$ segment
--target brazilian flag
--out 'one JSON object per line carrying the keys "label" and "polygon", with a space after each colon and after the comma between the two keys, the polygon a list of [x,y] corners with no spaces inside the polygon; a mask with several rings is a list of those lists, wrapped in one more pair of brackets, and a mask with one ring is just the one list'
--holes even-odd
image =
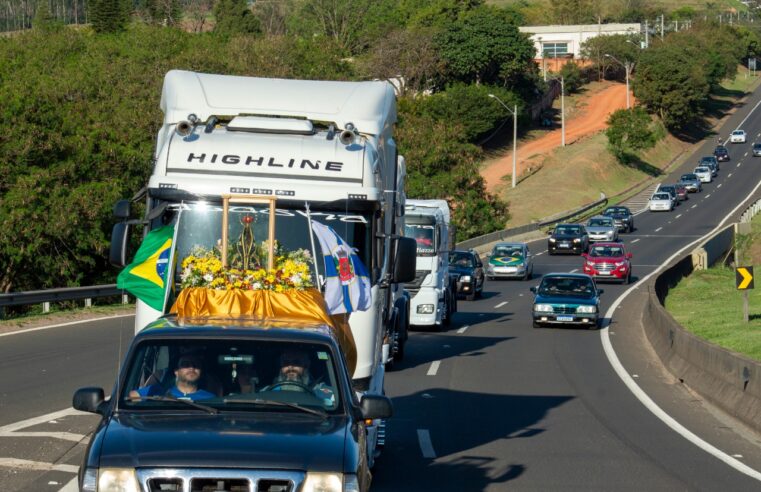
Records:
{"label": "brazilian flag", "polygon": [[145,238],[139,248],[132,263],[125,268],[117,277],[117,288],[126,290],[156,310],[162,311],[164,306],[166,283],[169,276],[169,264],[174,232],[174,226],[164,226],[150,232]]}

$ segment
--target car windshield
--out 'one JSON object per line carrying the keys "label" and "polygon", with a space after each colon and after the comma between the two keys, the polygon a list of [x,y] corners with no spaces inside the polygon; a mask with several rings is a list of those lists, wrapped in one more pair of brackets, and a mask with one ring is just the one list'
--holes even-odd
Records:
{"label": "car windshield", "polygon": [[520,246],[498,246],[494,248],[492,253],[492,257],[523,257],[523,248]]}
{"label": "car windshield", "polygon": [[559,226],[555,229],[555,233],[559,235],[577,235],[581,234],[581,228],[577,226]]}
{"label": "car windshield", "polygon": [[693,181],[697,180],[697,176],[694,174],[685,174],[681,176],[681,180],[684,181]]}
{"label": "car windshield", "polygon": [[411,238],[415,239],[417,246],[417,252],[418,256],[433,256],[437,253],[435,231],[435,225],[431,224],[425,224],[409,223],[405,225],[405,236]]}
{"label": "car windshield", "polygon": [[665,193],[671,193],[675,191],[675,188],[671,186],[661,186],[659,190]]}
{"label": "car windshield", "polygon": [[715,151],[715,153],[726,153],[728,152],[726,148],[724,147],[717,147]]}
{"label": "car windshield", "polygon": [[622,214],[626,215],[630,213],[628,209],[625,207],[610,207],[606,209],[605,208],[604,215],[613,214]]}
{"label": "car windshield", "polygon": [[753,148],[756,149],[761,149],[761,143],[758,143],[754,144]]}
{"label": "car windshield", "polygon": [[746,132],[739,130],[733,132],[733,135],[742,135]]}
{"label": "car windshield", "polygon": [[695,171],[697,173],[706,173],[711,171],[708,168],[704,167],[698,167],[700,168],[696,168]]}
{"label": "car windshield", "polygon": [[317,343],[297,343],[267,340],[225,339],[186,339],[180,340],[159,339],[143,341],[131,355],[121,386],[119,405],[122,410],[151,411],[168,409],[194,411],[198,410],[177,400],[189,401],[217,411],[248,411],[302,412],[298,407],[324,414],[341,412],[341,394],[334,357],[330,346]]}
{"label": "car windshield", "polygon": [[606,218],[593,218],[588,221],[588,226],[593,227],[613,227],[614,225],[612,219]]}
{"label": "car windshield", "polygon": [[624,257],[624,252],[622,247],[618,246],[596,245],[590,249],[589,256],[594,257]]}
{"label": "car windshield", "polygon": [[475,263],[474,262],[473,255],[469,253],[455,252],[450,254],[449,261],[450,265],[461,267],[470,268],[474,267]]}
{"label": "car windshield", "polygon": [[670,200],[670,196],[668,194],[664,193],[661,193],[653,195],[652,199],[655,200]]}
{"label": "car windshield", "polygon": [[539,287],[538,291],[540,295],[555,296],[570,296],[593,297],[595,293],[594,285],[591,279],[579,277],[544,277]]}

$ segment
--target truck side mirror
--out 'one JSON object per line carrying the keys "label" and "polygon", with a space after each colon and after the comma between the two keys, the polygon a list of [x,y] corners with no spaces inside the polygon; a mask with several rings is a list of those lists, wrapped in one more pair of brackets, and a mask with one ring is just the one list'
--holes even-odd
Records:
{"label": "truck side mirror", "polygon": [[414,281],[415,275],[415,269],[417,245],[415,239],[404,237],[399,237],[394,239],[395,245],[393,249],[394,253],[392,279],[393,283],[401,283]]}
{"label": "truck side mirror", "polygon": [[129,224],[126,222],[120,222],[115,224],[112,230],[111,241],[109,255],[109,261],[114,267],[123,268],[127,263],[127,246],[129,235]]}
{"label": "truck side mirror", "polygon": [[131,207],[130,200],[122,199],[115,204],[113,208],[113,216],[119,219],[126,220],[130,218]]}
{"label": "truck side mirror", "polygon": [[393,413],[393,406],[390,398],[379,395],[364,395],[360,403],[361,414],[364,419],[384,419],[392,417]]}
{"label": "truck side mirror", "polygon": [[77,410],[93,413],[102,413],[101,404],[104,400],[104,389],[97,387],[85,387],[77,390],[74,395],[72,406]]}

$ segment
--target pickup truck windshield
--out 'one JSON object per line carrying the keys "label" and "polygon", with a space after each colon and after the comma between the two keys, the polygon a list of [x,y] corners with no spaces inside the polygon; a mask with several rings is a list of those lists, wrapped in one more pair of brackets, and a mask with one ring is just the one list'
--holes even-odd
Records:
{"label": "pickup truck windshield", "polygon": [[[323,415],[340,412],[341,400],[334,358],[329,346],[309,343],[295,343],[266,340],[224,339],[186,339],[179,341],[162,339],[145,341],[138,347],[129,363],[121,391],[119,406],[124,410],[222,411],[283,412]],[[176,400],[187,400],[195,405],[188,405]]]}

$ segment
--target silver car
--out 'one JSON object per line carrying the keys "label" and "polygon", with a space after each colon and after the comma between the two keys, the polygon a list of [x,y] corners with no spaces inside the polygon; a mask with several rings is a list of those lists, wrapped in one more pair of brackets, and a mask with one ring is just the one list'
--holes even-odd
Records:
{"label": "silver car", "polygon": [[700,180],[701,182],[706,183],[712,183],[712,170],[707,167],[700,166],[696,168],[693,172]]}
{"label": "silver car", "polygon": [[590,241],[599,241],[614,242],[618,240],[618,229],[613,218],[605,216],[595,216],[586,221],[586,227]]}
{"label": "silver car", "polygon": [[688,192],[698,192],[702,191],[702,183],[698,177],[693,173],[688,173],[681,176],[679,182],[687,188]]}
{"label": "silver car", "polygon": [[655,193],[650,199],[648,203],[648,209],[651,211],[669,211],[673,210],[674,205],[671,196],[667,193]]}

